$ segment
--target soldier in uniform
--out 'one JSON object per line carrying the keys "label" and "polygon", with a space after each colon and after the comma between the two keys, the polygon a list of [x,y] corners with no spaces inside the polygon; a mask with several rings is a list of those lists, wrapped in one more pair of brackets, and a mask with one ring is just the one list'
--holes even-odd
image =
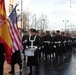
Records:
{"label": "soldier in uniform", "polygon": [[62,45],[61,51],[62,49],[62,56],[66,56],[66,42],[65,33],[63,32],[61,32],[62,40],[61,47]]}
{"label": "soldier in uniform", "polygon": [[40,31],[36,30],[36,35],[39,39],[40,43],[40,46],[38,52],[38,58],[40,62],[41,54],[41,43],[42,45],[41,39],[41,35],[40,37],[39,32]]}
{"label": "soldier in uniform", "polygon": [[51,45],[50,47],[51,40],[51,36],[49,32],[50,31],[46,31],[46,33],[44,37],[44,48],[45,56],[45,60],[47,60],[47,55],[50,54],[50,60],[51,58]]}
{"label": "soldier in uniform", "polygon": [[44,59],[44,53],[45,55],[44,48],[44,39],[45,33],[42,33],[41,36],[41,52]]}
{"label": "soldier in uniform", "polygon": [[27,31],[24,31],[24,34],[22,38],[23,44],[24,50],[23,48],[24,60],[26,59],[26,58],[24,53],[27,45],[27,40],[29,39],[29,35],[28,35]]}
{"label": "soldier in uniform", "polygon": [[66,47],[67,55],[69,55],[70,48],[69,45],[70,47],[69,43],[70,41],[69,37],[69,33],[66,33]]}
{"label": "soldier in uniform", "polygon": [[5,54],[4,56],[5,52],[5,49],[3,43],[0,42],[0,75],[3,75],[3,67],[5,59]]}
{"label": "soldier in uniform", "polygon": [[76,36],[75,34],[74,45],[75,51],[76,49]]}
{"label": "soldier in uniform", "polygon": [[56,46],[55,53],[56,58],[55,56],[56,60],[57,61],[58,61],[58,57],[59,57],[61,61],[62,57],[62,55],[61,44],[62,38],[60,34],[60,31],[58,29],[56,32],[55,41]]}
{"label": "soldier in uniform", "polygon": [[37,48],[35,52],[34,50],[34,56],[28,56],[27,65],[28,66],[30,67],[30,73],[27,75],[32,75],[32,66],[36,66],[37,69],[38,67],[38,49],[40,45],[40,41],[36,34],[36,30],[34,29],[30,29],[31,33],[30,37],[29,35],[28,45],[27,43],[28,48],[32,48],[31,47],[32,44],[34,48],[35,45]]}
{"label": "soldier in uniform", "polygon": [[72,40],[73,44],[72,43],[73,46],[74,51],[76,47],[76,36],[75,34],[73,38],[72,36]]}
{"label": "soldier in uniform", "polygon": [[69,35],[69,53],[73,52],[72,51],[72,38],[70,33]]}
{"label": "soldier in uniform", "polygon": [[54,55],[56,47],[55,42],[55,34],[56,36],[55,32],[53,32],[51,38],[51,52],[54,60]]}

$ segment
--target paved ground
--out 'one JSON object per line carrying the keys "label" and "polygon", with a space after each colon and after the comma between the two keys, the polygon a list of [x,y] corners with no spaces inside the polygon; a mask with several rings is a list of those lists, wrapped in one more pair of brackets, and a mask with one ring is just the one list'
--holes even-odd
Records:
{"label": "paved ground", "polygon": [[[73,51],[72,55],[69,55],[68,58],[64,58],[66,59],[58,62],[56,62],[51,60],[51,62],[48,58],[48,61],[43,60],[43,57],[41,60],[39,66],[39,67],[37,70],[34,66],[33,69],[33,75],[76,75],[76,51]],[[14,75],[27,75],[29,72],[29,68],[26,66],[27,65],[23,63],[23,68],[21,74],[18,68],[18,65],[15,66],[15,69],[16,71]],[[11,68],[10,69],[10,65],[6,64],[6,63],[5,61],[4,70],[4,75],[12,75],[7,73],[9,72]]]}

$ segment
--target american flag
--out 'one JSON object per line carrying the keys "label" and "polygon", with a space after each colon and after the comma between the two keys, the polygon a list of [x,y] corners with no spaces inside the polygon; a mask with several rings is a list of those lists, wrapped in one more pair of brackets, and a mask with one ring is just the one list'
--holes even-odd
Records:
{"label": "american flag", "polygon": [[22,42],[18,28],[17,19],[17,15],[16,10],[17,4],[11,13],[8,18],[9,26],[10,33],[12,46],[12,51],[13,53],[18,50],[22,50],[23,48]]}

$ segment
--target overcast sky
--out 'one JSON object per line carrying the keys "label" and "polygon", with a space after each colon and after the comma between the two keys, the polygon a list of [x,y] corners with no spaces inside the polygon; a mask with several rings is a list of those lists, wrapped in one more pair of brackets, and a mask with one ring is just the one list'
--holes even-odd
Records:
{"label": "overcast sky", "polygon": [[[69,22],[67,22],[67,28],[71,29],[69,28],[72,27],[74,29],[76,29],[76,4],[75,3],[71,3],[71,1],[69,0],[23,0],[23,11],[27,11],[27,10],[31,13],[36,14],[38,16],[42,14],[48,15],[47,16],[47,17],[49,21],[48,26],[48,30],[53,30],[62,29],[60,30],[65,29],[65,22],[64,24],[63,20],[69,20]],[[20,1],[22,0],[18,0],[16,1]],[[76,0],[72,0],[75,1],[76,1]],[[72,6],[71,8],[69,7]],[[19,7],[20,9],[20,6]],[[69,26],[70,25],[72,26]]]}

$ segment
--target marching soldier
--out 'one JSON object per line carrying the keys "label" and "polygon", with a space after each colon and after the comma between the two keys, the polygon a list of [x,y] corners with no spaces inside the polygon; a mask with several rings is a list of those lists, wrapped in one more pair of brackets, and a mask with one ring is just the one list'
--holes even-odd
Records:
{"label": "marching soldier", "polygon": [[69,53],[73,52],[72,51],[72,41],[73,41],[70,33],[69,35]]}
{"label": "marching soldier", "polygon": [[42,33],[41,36],[41,52],[43,56],[44,59],[45,50],[44,52],[44,41],[45,33]]}
{"label": "marching soldier", "polygon": [[27,45],[27,40],[29,39],[29,35],[28,35],[27,31],[24,31],[24,34],[22,38],[23,44],[24,50],[23,48],[24,60],[26,59],[26,58],[24,53]]}
{"label": "marching soldier", "polygon": [[61,32],[62,40],[61,47],[62,45],[61,51],[62,49],[62,56],[66,56],[66,42],[65,33],[63,32]]}
{"label": "marching soldier", "polygon": [[54,59],[55,48],[56,50],[55,39],[55,34],[56,36],[55,32],[53,32],[51,38],[51,52],[53,56]]}
{"label": "marching soldier", "polygon": [[74,46],[76,50],[76,36],[75,34],[75,40],[74,38],[75,42],[74,40]]}
{"label": "marching soldier", "polygon": [[60,57],[60,59],[62,59],[62,55],[61,44],[62,38],[60,34],[60,31],[58,29],[56,32],[55,41],[56,47],[55,51],[56,61],[58,61],[58,57]]}
{"label": "marching soldier", "polygon": [[51,46],[50,45],[51,41],[51,37],[49,31],[46,31],[46,33],[44,37],[44,48],[45,56],[45,60],[47,60],[47,55],[50,54],[50,59],[51,57]]}
{"label": "marching soldier", "polygon": [[66,47],[67,55],[69,55],[70,47],[69,42],[70,44],[69,33],[66,33]]}
{"label": "marching soldier", "polygon": [[29,48],[34,49],[32,48],[36,47],[36,50],[34,52],[34,56],[28,56],[27,65],[28,66],[30,67],[30,73],[27,75],[32,75],[32,66],[36,66],[37,69],[38,67],[38,50],[40,43],[40,41],[36,34],[36,30],[34,29],[30,29],[31,33],[31,36],[30,34],[29,38],[27,45],[29,50]]}
{"label": "marching soldier", "polygon": [[36,30],[36,35],[39,39],[40,43],[40,46],[38,52],[38,58],[40,62],[41,54],[41,44],[42,44],[41,40],[41,36],[39,34],[38,30]]}
{"label": "marching soldier", "polygon": [[75,50],[76,46],[76,35],[74,35],[73,39],[72,37],[73,41],[73,47]]}

